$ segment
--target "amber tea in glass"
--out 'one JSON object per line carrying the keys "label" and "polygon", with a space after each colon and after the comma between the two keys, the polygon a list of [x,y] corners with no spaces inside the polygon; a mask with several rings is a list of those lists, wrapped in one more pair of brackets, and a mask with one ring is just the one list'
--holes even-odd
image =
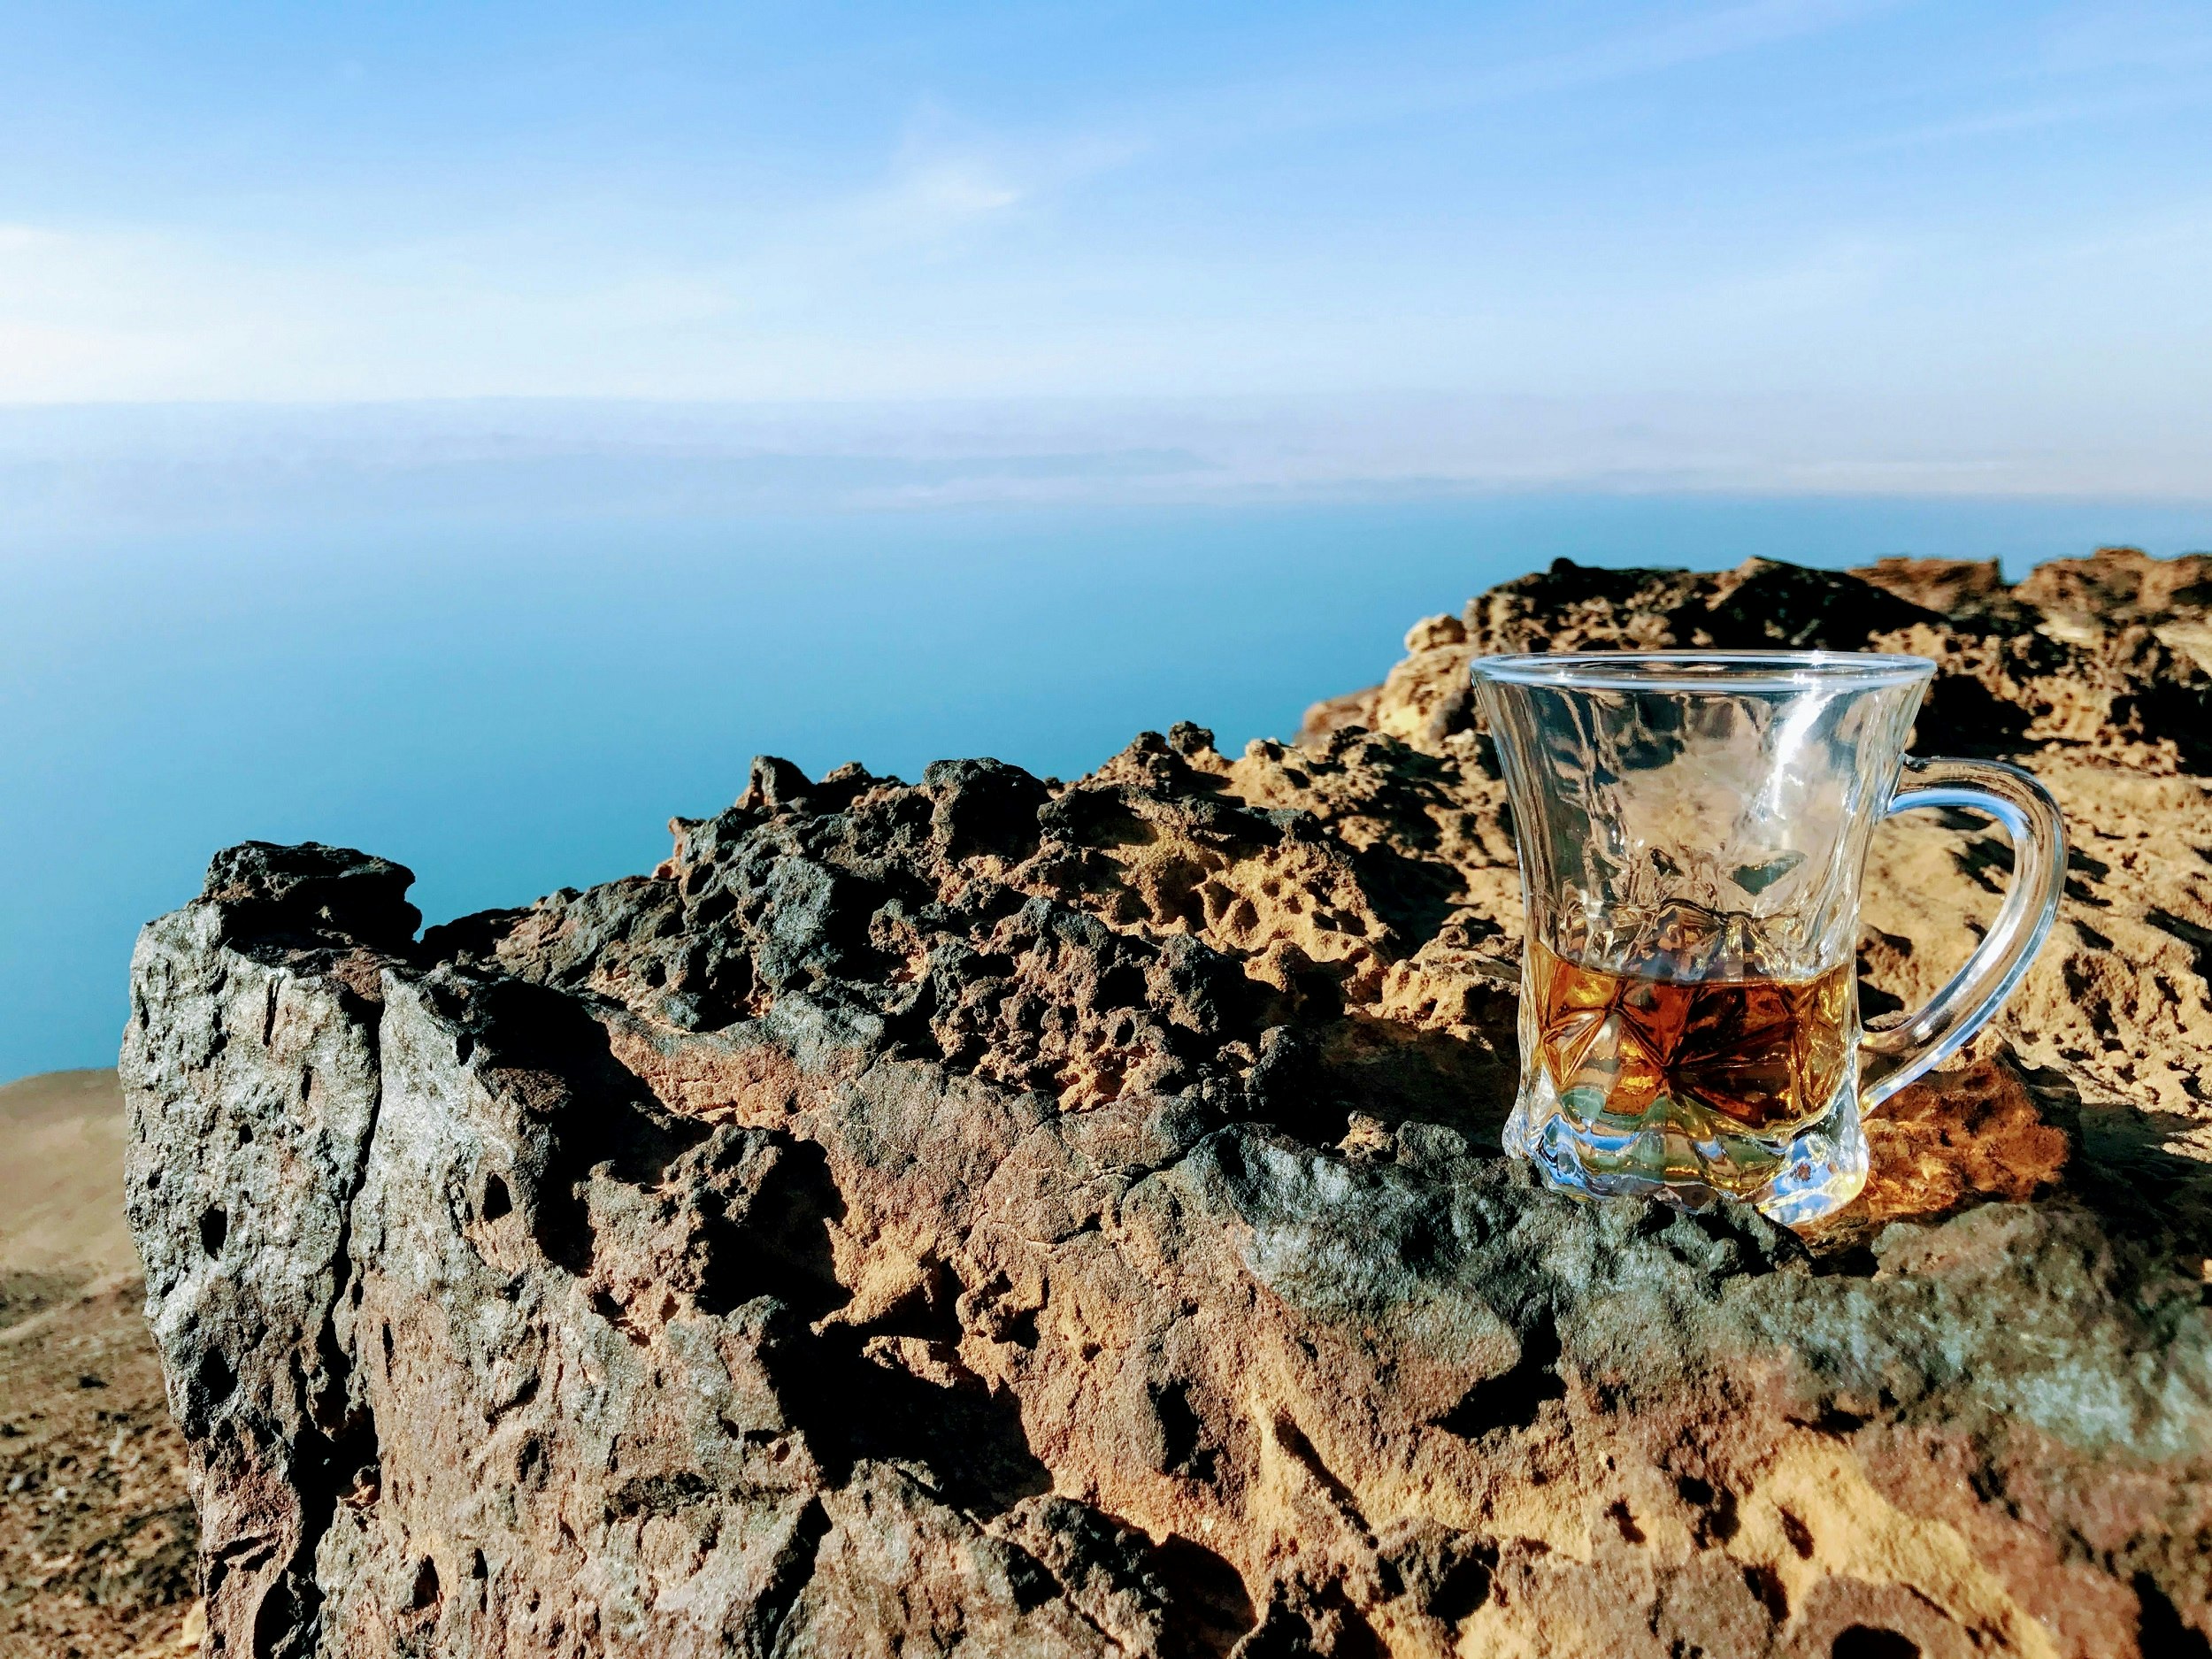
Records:
{"label": "amber tea in glass", "polygon": [[[1814,1221],[1850,1201],[1867,1178],[1862,1115],[1967,1041],[2019,981],[2055,917],[2064,866],[2062,824],[2050,796],[2027,772],[1992,762],[1908,759],[1903,748],[1933,664],[1912,657],[1830,653],[1621,652],[1481,658],[1473,672],[1510,796],[1527,915],[1521,1009],[1522,1079],[1505,1142],[1555,1185],[1589,1194],[1650,1193],[1691,1207],[1733,1194],[1791,1225]],[[1993,816],[2014,842],[2016,875],[1998,919],[1970,961],[1925,1010],[1890,1030],[1862,1033],[1854,974],[1860,889],[1872,826],[1893,812],[1939,806]]]}
{"label": "amber tea in glass", "polygon": [[1527,988],[1533,1005],[1540,1060],[1553,1089],[1563,1094],[1581,1087],[1602,1091],[1608,1113],[1640,1119],[1657,1106],[1717,1129],[1735,1126],[1765,1132],[1801,1125],[1824,1111],[1848,1069],[1855,988],[1849,967],[1838,966],[1801,982],[1767,979],[1686,980],[1617,973],[1576,965],[1534,942],[1528,947]]}

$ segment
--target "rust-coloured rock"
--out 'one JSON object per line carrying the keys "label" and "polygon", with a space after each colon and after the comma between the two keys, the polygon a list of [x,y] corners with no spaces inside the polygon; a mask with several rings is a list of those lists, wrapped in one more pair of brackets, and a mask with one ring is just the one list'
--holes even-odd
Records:
{"label": "rust-coloured rock", "polygon": [[[232,849],[199,901],[148,927],[133,967],[130,1202],[171,1393],[196,1468],[211,1649],[223,1654],[1296,1655],[2149,1655],[2202,1651],[2212,1627],[2212,1311],[2207,1309],[2212,938],[2212,564],[2107,552],[2005,588],[1992,567],[1892,561],[1852,576],[1759,562],[1719,576],[1554,567],[1417,626],[1384,686],[1318,706],[1304,748],[1262,741],[1234,760],[1183,726],[1062,787],[988,760],[940,763],[918,784],[762,760],[736,807],[676,831],[659,871],[410,936],[403,871],[335,849]],[[1495,1151],[1512,1088],[1517,893],[1500,791],[1463,685],[1483,649],[1767,641],[1920,651],[1941,664],[1916,747],[2023,758],[2066,803],[2077,845],[2066,918],[1998,1030],[1875,1122],[1876,1175],[1862,1204],[1808,1240],[1732,1206],[1699,1216],[1548,1194]],[[1964,821],[1886,829],[1870,876],[1869,997],[1917,1001],[1962,958],[2001,890],[2004,845]]]}

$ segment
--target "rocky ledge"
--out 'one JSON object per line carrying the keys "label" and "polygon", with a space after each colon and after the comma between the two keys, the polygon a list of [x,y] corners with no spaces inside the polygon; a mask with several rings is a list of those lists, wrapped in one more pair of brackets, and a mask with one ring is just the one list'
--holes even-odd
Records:
{"label": "rocky ledge", "polygon": [[[2212,1626],[2212,564],[2108,552],[2002,586],[1993,566],[1895,562],[1843,575],[1758,561],[1722,576],[1553,567],[1418,625],[1383,687],[1317,706],[1301,741],[1224,757],[1197,727],[1150,735],[1072,784],[981,759],[933,764],[918,783],[763,759],[729,811],[675,825],[672,856],[652,873],[418,933],[405,869],[349,850],[248,845],[218,856],[201,898],[148,926],[134,961],[128,1195],[172,1407],[192,1450],[211,1653],[396,1654],[1910,1655],[2206,1654]],[[1471,653],[1595,642],[1902,649],[1941,664],[1916,748],[2024,758],[2062,796],[2076,840],[2065,919],[1997,1031],[1877,1120],[1870,1194],[1838,1226],[1801,1240],[1740,1208],[1695,1215],[1550,1195],[1495,1152],[1512,1077],[1517,901],[1500,789],[1463,687]],[[2003,887],[2005,845],[1965,818],[1886,829],[1871,870],[1864,970],[1876,1010],[1926,996],[1963,955]]]}

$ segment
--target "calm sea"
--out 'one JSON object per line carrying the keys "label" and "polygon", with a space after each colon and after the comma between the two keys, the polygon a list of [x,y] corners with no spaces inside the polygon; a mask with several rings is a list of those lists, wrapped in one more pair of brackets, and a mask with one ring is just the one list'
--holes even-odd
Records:
{"label": "calm sea", "polygon": [[1216,729],[1225,748],[1294,729],[1308,702],[1379,679],[1410,621],[1563,555],[1585,563],[1725,566],[1755,554],[1837,566],[1896,553],[2003,559],[2009,571],[2117,541],[2167,554],[2212,546],[2212,507],[2131,503],[1522,496],[1358,505],[847,513],[712,522],[334,529],[308,522],[219,534],[74,537],[54,530],[0,548],[0,1076],[111,1063],[124,1018],[127,960],[136,927],[194,895],[211,851],[244,838],[347,843],[402,860],[419,873],[416,899],[432,920],[647,868],[665,854],[667,816],[711,813],[741,792],[754,752],[779,752],[815,773],[848,758],[910,778],[934,757],[987,753],[1060,776],[1088,770],[1142,729],[1192,718]]}

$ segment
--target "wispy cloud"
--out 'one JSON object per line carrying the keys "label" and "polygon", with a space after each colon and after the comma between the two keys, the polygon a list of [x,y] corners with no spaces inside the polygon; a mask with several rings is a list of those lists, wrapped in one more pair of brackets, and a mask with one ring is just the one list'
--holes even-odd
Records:
{"label": "wispy cloud", "polygon": [[[1573,49],[1509,63],[1469,79],[1457,90],[1458,99],[1469,102],[1545,95],[1614,83],[1748,52],[1860,23],[1899,7],[1905,0],[1750,0],[1749,4],[1701,10],[1665,22],[1620,31]],[[1441,86],[1437,96],[1452,96]]]}
{"label": "wispy cloud", "polygon": [[764,228],[760,239],[766,247],[811,246],[832,257],[852,257],[921,248],[935,248],[981,223],[1003,216],[1050,183],[1051,166],[1045,155],[1021,157],[959,123],[941,105],[932,101],[915,111],[894,153],[885,159],[876,181],[795,211]]}
{"label": "wispy cloud", "polygon": [[[82,231],[17,223],[0,227],[0,400],[43,401],[58,398],[188,395],[226,352],[247,349],[253,331],[242,327],[250,313],[234,313],[226,323],[218,296],[223,285],[189,242],[145,231]],[[228,276],[251,283],[251,273],[234,271]]]}
{"label": "wispy cloud", "polygon": [[1125,115],[1128,127],[1155,132],[1164,149],[1195,142],[1262,138],[1292,131],[1367,126],[1592,90],[1736,56],[1860,23],[1906,4],[1906,0],[1748,0],[1747,4],[1699,8],[1670,19],[1608,30],[1572,46],[1532,49],[1463,31],[1421,42],[1394,42],[1389,50],[1330,65],[1325,77],[1292,75],[1225,86],[1181,103]]}

